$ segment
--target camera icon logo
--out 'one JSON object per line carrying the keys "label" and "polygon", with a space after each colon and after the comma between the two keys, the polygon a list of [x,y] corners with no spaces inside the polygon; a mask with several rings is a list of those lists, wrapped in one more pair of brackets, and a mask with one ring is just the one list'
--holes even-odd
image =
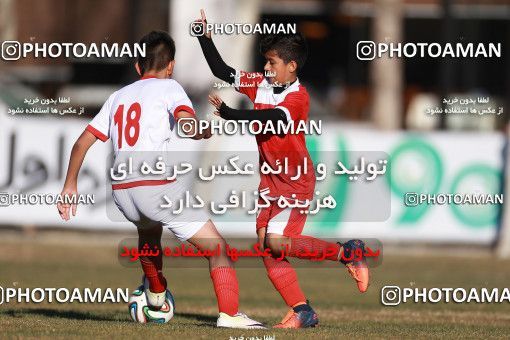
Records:
{"label": "camera icon logo", "polygon": [[194,37],[203,36],[205,33],[204,26],[202,22],[192,22],[190,25],[190,35]]}
{"label": "camera icon logo", "polygon": [[375,42],[371,41],[359,41],[356,48],[357,54],[357,58],[360,60],[374,60],[376,56],[376,46]]}
{"label": "camera icon logo", "polygon": [[409,192],[404,194],[404,202],[405,206],[410,207],[414,207],[418,205],[418,194],[413,192]]}
{"label": "camera icon logo", "polygon": [[192,138],[196,136],[198,131],[198,127],[194,118],[181,118],[177,124],[177,133],[179,137],[186,138]]}
{"label": "camera icon logo", "polygon": [[396,306],[400,304],[401,302],[401,291],[400,287],[396,286],[384,286],[381,290],[381,303],[386,306]]}
{"label": "camera icon logo", "polygon": [[0,193],[0,207],[5,207],[10,205],[9,194],[4,192],[5,193]]}
{"label": "camera icon logo", "polygon": [[17,41],[4,41],[1,46],[1,55],[2,59],[8,61],[12,61],[20,59],[21,55],[21,44]]}

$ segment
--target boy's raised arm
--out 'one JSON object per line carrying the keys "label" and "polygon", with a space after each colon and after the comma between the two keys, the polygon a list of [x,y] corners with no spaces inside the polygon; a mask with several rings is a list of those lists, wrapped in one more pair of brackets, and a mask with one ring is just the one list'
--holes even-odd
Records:
{"label": "boy's raised arm", "polygon": [[234,68],[231,67],[224,62],[215,45],[212,40],[210,32],[207,32],[206,27],[206,19],[204,10],[202,8],[201,13],[201,18],[194,22],[200,22],[203,26],[204,34],[197,36],[203,53],[206,60],[214,76],[222,80],[231,84],[235,83],[235,76],[236,72]]}

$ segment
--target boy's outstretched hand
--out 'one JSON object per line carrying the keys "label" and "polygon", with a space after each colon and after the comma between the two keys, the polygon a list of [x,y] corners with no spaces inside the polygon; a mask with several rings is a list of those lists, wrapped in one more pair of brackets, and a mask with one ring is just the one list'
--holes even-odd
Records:
{"label": "boy's outstretched hand", "polygon": [[[71,217],[70,213],[72,212],[72,216],[76,216],[77,205],[75,204],[63,203],[58,202],[60,203],[57,203],[57,208],[60,216],[63,220],[68,221]],[[61,193],[61,197],[65,200],[72,200],[77,199],[78,193],[76,187],[72,188],[64,188]]]}
{"label": "boy's outstretched hand", "polygon": [[223,101],[218,95],[214,94],[210,94],[208,98],[209,103],[213,105],[216,109],[216,110],[214,113],[215,115],[220,116],[220,111],[219,113],[220,108],[223,103]]}

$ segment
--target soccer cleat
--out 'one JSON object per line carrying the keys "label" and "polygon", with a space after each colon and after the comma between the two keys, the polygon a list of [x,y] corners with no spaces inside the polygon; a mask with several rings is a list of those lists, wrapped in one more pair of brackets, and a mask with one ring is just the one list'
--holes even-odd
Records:
{"label": "soccer cleat", "polygon": [[368,288],[369,284],[369,270],[366,262],[365,253],[364,242],[360,240],[351,240],[343,244],[339,243],[343,248],[343,252],[342,256],[340,260],[346,267],[348,271],[352,278],[356,281],[358,289],[362,293],[366,292]]}
{"label": "soccer cleat", "polygon": [[[148,279],[147,279],[144,274],[142,281],[143,281],[144,289],[144,290],[147,300],[148,307],[154,310],[159,310],[164,305],[166,298],[166,288],[163,292],[157,293],[151,292],[149,288],[149,284]],[[166,285],[166,278],[165,280],[165,287]]]}
{"label": "soccer cleat", "polygon": [[304,310],[297,312],[293,310],[295,309],[290,309],[286,316],[284,317],[282,321],[272,328],[293,328],[291,329],[316,327],[319,322],[318,317],[314,310],[310,306],[309,310],[304,311]]}
{"label": "soccer cleat", "polygon": [[227,314],[220,311],[217,321],[217,327],[229,328],[248,329],[267,329],[263,324],[259,322],[249,318],[248,316],[244,314],[239,312],[233,316]]}

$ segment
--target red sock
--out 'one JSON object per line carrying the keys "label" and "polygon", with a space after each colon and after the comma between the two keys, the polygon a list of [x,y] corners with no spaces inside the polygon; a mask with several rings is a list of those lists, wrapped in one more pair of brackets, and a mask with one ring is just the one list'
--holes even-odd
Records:
{"label": "red sock", "polygon": [[287,259],[277,260],[272,257],[264,257],[263,260],[269,278],[288,306],[291,307],[301,302],[305,302],[306,299],[299,285],[296,273]]}
{"label": "red sock", "polygon": [[[329,242],[308,236],[299,235],[291,238],[291,244],[289,256],[304,259],[321,259],[325,255],[324,259],[334,261],[338,261],[341,247],[339,244]],[[313,254],[312,256],[309,254]]]}
{"label": "red sock", "polygon": [[210,273],[218,303],[218,310],[231,316],[235,315],[238,311],[239,301],[239,293],[238,282],[235,269],[231,267],[217,267],[212,269]]}
{"label": "red sock", "polygon": [[140,257],[140,261],[145,275],[149,283],[149,288],[151,292],[155,293],[159,293],[165,291],[167,286],[167,282],[162,273],[162,256],[156,257]]}

